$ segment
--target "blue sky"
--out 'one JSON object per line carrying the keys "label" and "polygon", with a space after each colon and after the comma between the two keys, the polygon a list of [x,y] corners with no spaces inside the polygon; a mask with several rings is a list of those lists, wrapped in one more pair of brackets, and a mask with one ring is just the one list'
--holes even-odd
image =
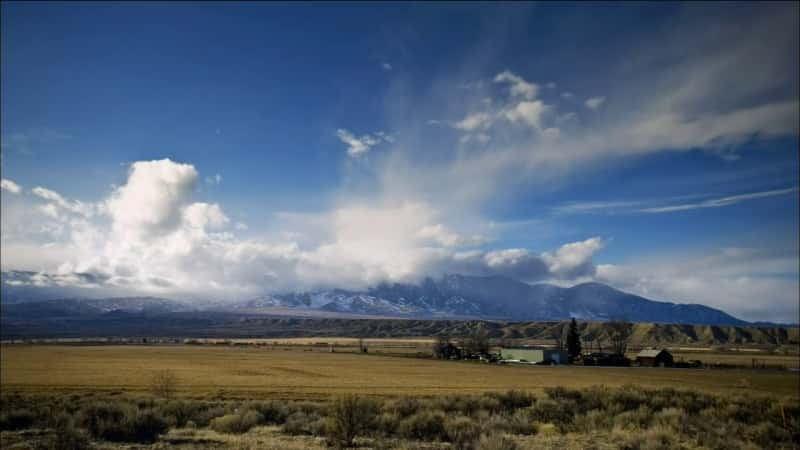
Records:
{"label": "blue sky", "polygon": [[431,4],[125,3],[57,4],[2,2],[2,86],[3,268],[40,271],[43,279],[64,285],[85,283],[78,273],[95,273],[91,288],[182,296],[245,296],[275,290],[365,286],[383,280],[407,281],[448,272],[513,275],[526,281],[568,284],[594,279],[660,300],[710,304],[747,319],[798,321],[798,5]]}

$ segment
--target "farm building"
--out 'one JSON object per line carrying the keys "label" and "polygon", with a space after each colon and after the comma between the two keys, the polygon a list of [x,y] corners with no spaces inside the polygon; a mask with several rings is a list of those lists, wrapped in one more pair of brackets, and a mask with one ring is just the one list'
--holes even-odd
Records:
{"label": "farm building", "polygon": [[610,353],[596,352],[592,353],[589,353],[582,355],[581,360],[583,365],[590,366],[616,366],[627,367],[631,365],[631,361],[623,355]]}
{"label": "farm building", "polygon": [[548,348],[520,347],[514,347],[510,348],[501,348],[500,360],[506,360],[535,363],[547,363],[564,364],[568,362],[568,356],[566,351]]}
{"label": "farm building", "polygon": [[659,349],[644,349],[636,357],[636,361],[640,366],[661,367],[671,367],[674,361],[672,355],[665,349],[657,350]]}

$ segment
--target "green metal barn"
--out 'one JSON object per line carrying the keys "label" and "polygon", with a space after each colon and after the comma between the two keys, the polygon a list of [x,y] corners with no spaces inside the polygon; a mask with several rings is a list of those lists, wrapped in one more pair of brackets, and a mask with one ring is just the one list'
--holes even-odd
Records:
{"label": "green metal barn", "polygon": [[501,360],[526,362],[533,363],[544,363],[551,362],[557,364],[566,364],[568,361],[568,355],[566,351],[550,348],[520,347],[513,347],[511,348],[502,348],[500,354]]}

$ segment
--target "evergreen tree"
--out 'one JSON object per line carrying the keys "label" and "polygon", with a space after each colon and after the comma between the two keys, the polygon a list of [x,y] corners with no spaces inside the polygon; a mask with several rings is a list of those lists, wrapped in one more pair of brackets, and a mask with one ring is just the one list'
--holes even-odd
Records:
{"label": "evergreen tree", "polygon": [[570,357],[572,359],[579,357],[582,351],[581,344],[580,336],[577,325],[576,320],[572,317],[569,327],[567,338],[567,350]]}

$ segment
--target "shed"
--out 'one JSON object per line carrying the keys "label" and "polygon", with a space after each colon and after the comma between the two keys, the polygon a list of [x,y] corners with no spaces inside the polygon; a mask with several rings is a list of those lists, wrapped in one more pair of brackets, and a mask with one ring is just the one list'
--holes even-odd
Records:
{"label": "shed", "polygon": [[501,348],[500,357],[501,360],[526,362],[539,364],[546,363],[564,364],[568,362],[568,356],[566,351],[557,349],[549,348],[521,347]]}
{"label": "shed", "polygon": [[674,364],[673,356],[665,349],[657,350],[659,349],[645,349],[638,353],[636,357],[636,361],[640,366],[661,367],[670,367]]}

